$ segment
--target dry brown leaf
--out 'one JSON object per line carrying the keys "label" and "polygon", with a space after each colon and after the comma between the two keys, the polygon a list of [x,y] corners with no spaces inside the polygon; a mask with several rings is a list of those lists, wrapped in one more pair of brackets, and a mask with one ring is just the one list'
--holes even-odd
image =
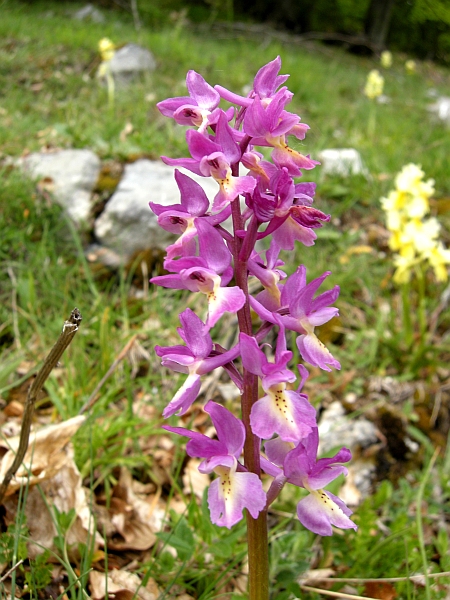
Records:
{"label": "dry brown leaf", "polygon": [[[25,511],[30,537],[28,554],[30,558],[34,558],[42,552],[44,548],[54,549],[53,541],[57,533],[52,512],[52,506],[56,507],[60,513],[68,513],[74,508],[76,515],[75,520],[66,537],[68,547],[74,546],[76,554],[79,543],[86,544],[89,536],[91,541],[95,535],[94,552],[97,545],[102,542],[101,536],[95,532],[95,522],[90,510],[90,503],[86,491],[82,486],[81,474],[75,464],[72,444],[66,444],[65,448],[59,453],[64,459],[64,463],[58,471],[51,478],[41,481],[40,490],[36,487],[32,487],[28,493]],[[8,497],[4,503],[6,512],[5,519],[7,523],[15,522],[17,510],[17,495]]]}
{"label": "dry brown leaf", "polygon": [[319,568],[309,570],[302,574],[297,581],[303,585],[315,586],[321,581],[325,578],[334,577],[335,573],[334,569],[330,568]]}
{"label": "dry brown leaf", "polygon": [[124,127],[120,133],[119,138],[121,142],[125,142],[127,136],[131,134],[134,130],[134,128],[131,122],[127,121]]}
{"label": "dry brown leaf", "polygon": [[150,502],[149,498],[143,499],[138,496],[134,489],[134,482],[129,471],[123,466],[118,483],[114,488],[111,501],[111,523],[118,534],[122,537],[123,542],[113,538],[108,543],[108,547],[115,550],[129,549],[134,550],[146,550],[153,546],[157,539],[154,532],[159,530],[160,518],[155,514],[155,503]]}
{"label": "dry brown leaf", "polygon": [[[24,484],[34,485],[52,477],[70,460],[65,447],[85,420],[85,416],[80,415],[69,420],[34,431],[30,435],[29,446],[24,459],[15,476],[11,482],[6,493],[6,497],[13,493]],[[6,439],[0,440],[0,447],[7,450],[0,463],[0,482],[13,462],[19,443],[19,435]]]}
{"label": "dry brown leaf", "polygon": [[394,600],[397,595],[396,591],[392,584],[387,582],[382,582],[370,581],[365,583],[364,591],[369,597],[376,598],[382,600]]}
{"label": "dry brown leaf", "polygon": [[344,254],[340,256],[339,261],[342,264],[346,264],[350,262],[350,258],[352,255],[365,254],[373,254],[374,250],[371,246],[363,245],[356,245],[348,248]]}
{"label": "dry brown leaf", "polygon": [[198,498],[202,499],[205,488],[210,485],[210,479],[208,474],[198,472],[198,467],[201,461],[197,459],[191,458],[186,465],[182,478],[184,487],[183,489],[183,493],[188,494],[194,493]]}
{"label": "dry brown leaf", "polygon": [[160,591],[154,580],[151,577],[145,586],[141,586],[141,581],[137,575],[123,570],[113,570],[107,574],[96,571],[91,571],[90,578],[91,596],[93,600],[104,600],[107,589],[108,595],[113,594],[115,599],[126,600],[135,598],[139,600],[156,600],[160,594]]}
{"label": "dry brown leaf", "polygon": [[12,400],[12,401],[8,403],[3,412],[8,417],[20,417],[23,415],[24,409],[24,404],[16,400]]}

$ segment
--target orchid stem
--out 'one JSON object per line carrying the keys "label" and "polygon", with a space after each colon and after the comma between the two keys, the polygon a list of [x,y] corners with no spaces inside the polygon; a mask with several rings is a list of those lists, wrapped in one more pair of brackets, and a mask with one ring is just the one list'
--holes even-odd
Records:
{"label": "orchid stem", "polygon": [[[247,530],[249,581],[249,600],[269,600],[269,567],[268,544],[267,510],[262,510],[254,520],[247,510]],[[258,399],[258,380],[257,376],[244,369],[244,384],[241,402],[242,414],[242,419],[246,432],[246,438],[244,446],[244,464],[248,471],[255,473],[260,477],[260,439],[254,435],[250,426],[250,414],[252,406]],[[246,301],[242,309],[238,310],[238,321],[240,331],[252,336],[252,328],[249,299],[247,276],[247,260],[243,261],[239,258],[242,242],[235,234],[233,250],[235,265],[235,276],[237,285],[242,289],[246,297]],[[232,215],[234,232],[242,228],[242,220],[239,199],[232,201]]]}

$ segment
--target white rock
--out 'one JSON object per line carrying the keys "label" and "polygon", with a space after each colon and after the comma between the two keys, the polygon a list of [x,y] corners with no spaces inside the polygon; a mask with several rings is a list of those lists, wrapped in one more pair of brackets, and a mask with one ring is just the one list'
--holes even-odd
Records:
{"label": "white rock", "polygon": [[[155,161],[142,159],[126,166],[121,180],[114,194],[107,203],[103,212],[95,222],[95,235],[100,243],[118,252],[125,260],[129,259],[134,252],[149,248],[165,248],[169,242],[177,238],[159,227],[156,217],[149,207],[149,201],[164,205],[176,204],[180,202],[180,193],[174,178],[174,168]],[[202,185],[211,201],[218,191],[218,185],[210,178],[204,178],[188,173],[194,179]]]}
{"label": "white rock", "polygon": [[339,401],[335,401],[322,413],[318,427],[320,442],[319,454],[328,452],[334,448],[346,447],[353,451],[356,448],[365,448],[378,442],[377,430],[374,424],[365,418],[349,419],[344,409]]}
{"label": "white rock", "polygon": [[76,19],[81,21],[86,20],[90,20],[96,23],[103,23],[105,20],[104,15],[95,7],[91,4],[88,4],[83,7],[74,13],[73,17]]}
{"label": "white rock", "polygon": [[58,203],[65,208],[66,212],[77,225],[87,221],[92,205],[92,192],[98,179],[100,168],[100,160],[92,151],[84,149],[60,150],[53,153],[33,153],[18,161],[19,166],[33,178],[50,178],[53,183],[53,196]]}
{"label": "white rock", "polygon": [[318,158],[322,165],[321,173],[325,174],[346,176],[354,174],[362,174],[366,176],[368,173],[366,168],[363,163],[360,153],[356,149],[350,148],[344,148],[342,149],[326,149],[321,151],[318,156]]}
{"label": "white rock", "polygon": [[133,43],[129,43],[115,51],[113,58],[109,62],[109,67],[112,74],[117,83],[126,85],[128,83],[139,74],[155,70],[156,66],[156,62],[153,56],[149,50]]}
{"label": "white rock", "polygon": [[428,106],[428,108],[431,112],[435,113],[440,120],[450,124],[450,97],[443,96],[438,98],[434,104]]}

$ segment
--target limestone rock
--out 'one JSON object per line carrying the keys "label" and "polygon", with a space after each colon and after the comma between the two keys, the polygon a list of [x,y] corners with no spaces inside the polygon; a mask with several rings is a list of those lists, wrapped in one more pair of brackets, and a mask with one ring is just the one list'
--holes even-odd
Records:
{"label": "limestone rock", "polygon": [[87,220],[92,206],[91,196],[100,172],[100,160],[92,151],[85,149],[71,149],[48,153],[33,153],[19,160],[19,166],[33,178],[45,178],[51,181],[52,194],[57,202],[64,207],[67,213],[76,224],[81,224]]}
{"label": "limestone rock", "polygon": [[120,85],[126,85],[133,79],[140,74],[154,71],[156,67],[156,62],[151,52],[147,49],[133,43],[129,43],[115,51],[113,58],[109,62],[109,68],[116,82]]}
{"label": "limestone rock", "polygon": [[[180,194],[174,178],[174,169],[159,162],[141,159],[126,166],[124,173],[116,191],[107,203],[103,212],[95,222],[95,234],[97,239],[101,244],[115,250],[127,261],[136,251],[152,248],[165,248],[169,242],[176,238],[159,227],[156,217],[149,207],[149,201],[165,205],[180,203]],[[211,201],[218,190],[218,185],[210,178],[204,178],[188,173],[192,178],[202,185]]]}
{"label": "limestone rock", "polygon": [[437,115],[438,119],[450,125],[450,97],[441,96],[437,98],[436,102],[431,105],[429,105],[428,109]]}
{"label": "limestone rock", "polygon": [[105,20],[104,16],[96,7],[91,4],[88,4],[83,7],[75,12],[73,16],[76,19],[81,21],[88,20],[97,23],[103,23]]}
{"label": "limestone rock", "polygon": [[322,413],[318,427],[320,442],[320,454],[326,453],[335,448],[346,447],[353,451],[357,448],[363,449],[375,444],[379,441],[375,425],[370,421],[362,417],[355,419],[349,419],[346,414],[340,402],[335,401]]}
{"label": "limestone rock", "polygon": [[342,149],[326,149],[321,151],[318,156],[322,166],[321,170],[323,174],[346,176],[358,174],[362,174],[366,176],[368,173],[366,168],[363,163],[360,153],[356,149],[350,148],[344,148]]}

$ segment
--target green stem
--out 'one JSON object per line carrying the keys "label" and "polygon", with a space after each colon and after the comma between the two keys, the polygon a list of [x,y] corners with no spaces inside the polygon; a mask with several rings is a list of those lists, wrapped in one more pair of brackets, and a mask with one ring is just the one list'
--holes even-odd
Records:
{"label": "green stem", "polygon": [[413,340],[413,333],[411,317],[410,292],[411,291],[409,282],[402,284],[402,313],[403,327],[405,338],[406,345],[408,349],[411,347]]}
{"label": "green stem", "polygon": [[[263,510],[254,520],[247,510],[247,529],[249,580],[249,600],[269,600],[269,567],[268,544],[267,511]],[[243,393],[241,398],[242,418],[246,432],[246,438],[244,448],[244,464],[248,471],[255,473],[260,477],[260,439],[253,434],[250,425],[250,414],[252,406],[258,399],[258,379],[255,375],[244,369],[244,380]],[[239,330],[251,336],[253,335],[249,301],[247,261],[242,261],[239,257],[242,242],[236,235],[233,249],[236,283],[243,291],[246,297],[246,303],[238,312]],[[232,215],[234,232],[242,228],[242,220],[239,199],[232,201]]]}
{"label": "green stem", "polygon": [[427,481],[431,471],[439,453],[439,448],[437,448],[433,455],[421,481],[416,499],[416,518],[417,532],[422,563],[425,580],[425,591],[427,600],[431,600],[431,591],[428,573],[428,563],[426,553],[422,517],[422,501]]}
{"label": "green stem", "polygon": [[367,130],[367,136],[370,141],[373,141],[376,129],[376,108],[375,103],[375,99],[371,101],[371,103],[370,110],[368,119]]}
{"label": "green stem", "polygon": [[419,266],[416,271],[418,282],[418,291],[419,295],[418,304],[418,318],[420,337],[420,349],[422,350],[425,344],[425,339],[427,331],[426,304],[425,300],[426,296],[425,291],[425,277],[423,267]]}
{"label": "green stem", "polygon": [[115,85],[114,78],[111,72],[108,67],[108,69],[106,73],[107,89],[108,97],[108,105],[111,112],[112,113],[114,112],[115,92]]}

